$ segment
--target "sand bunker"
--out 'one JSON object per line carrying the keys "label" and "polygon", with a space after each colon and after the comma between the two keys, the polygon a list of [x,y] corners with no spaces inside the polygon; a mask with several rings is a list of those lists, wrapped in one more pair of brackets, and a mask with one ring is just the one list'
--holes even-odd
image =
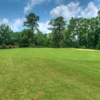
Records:
{"label": "sand bunker", "polygon": [[79,50],[90,51],[95,51],[97,50],[89,49],[76,49]]}

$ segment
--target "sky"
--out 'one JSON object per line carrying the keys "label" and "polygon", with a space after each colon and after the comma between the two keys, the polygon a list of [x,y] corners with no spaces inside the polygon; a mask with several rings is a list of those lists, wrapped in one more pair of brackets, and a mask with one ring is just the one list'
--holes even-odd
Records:
{"label": "sky", "polygon": [[21,31],[27,27],[23,26],[23,22],[26,21],[26,15],[28,15],[30,13],[35,13],[35,15],[39,16],[40,20],[38,22],[39,26],[39,30],[44,33],[48,33],[51,32],[47,29],[50,27],[48,24],[50,20],[60,16],[63,16],[65,21],[69,21],[71,17],[80,17],[89,18],[96,17],[97,15],[97,13],[100,8],[100,0],[0,0],[0,25],[3,24],[9,25],[11,29],[15,32],[17,31]]}

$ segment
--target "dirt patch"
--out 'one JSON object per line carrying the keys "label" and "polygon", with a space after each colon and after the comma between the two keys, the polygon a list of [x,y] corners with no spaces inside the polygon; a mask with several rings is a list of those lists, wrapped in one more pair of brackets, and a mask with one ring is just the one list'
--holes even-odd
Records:
{"label": "dirt patch", "polygon": [[76,49],[79,50],[90,51],[95,51],[97,50],[89,49]]}

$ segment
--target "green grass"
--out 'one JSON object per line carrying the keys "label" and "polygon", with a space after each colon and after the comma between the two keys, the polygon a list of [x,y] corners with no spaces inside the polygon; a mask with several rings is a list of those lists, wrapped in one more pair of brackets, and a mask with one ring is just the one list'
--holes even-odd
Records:
{"label": "green grass", "polygon": [[82,51],[74,49],[68,49],[70,48],[65,49],[61,49],[43,48],[21,48],[19,49],[8,49],[0,50],[0,100],[100,100],[100,51]]}

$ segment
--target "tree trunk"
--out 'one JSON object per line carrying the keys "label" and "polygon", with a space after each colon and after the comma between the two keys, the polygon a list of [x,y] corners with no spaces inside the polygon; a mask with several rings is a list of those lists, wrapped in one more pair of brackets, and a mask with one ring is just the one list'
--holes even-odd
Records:
{"label": "tree trunk", "polygon": [[34,47],[34,40],[33,42],[34,34],[34,26],[32,26],[33,34],[32,39],[33,49]]}
{"label": "tree trunk", "polygon": [[78,41],[77,39],[78,44],[78,48],[80,48],[79,42],[79,38],[78,29],[77,31],[77,35]]}
{"label": "tree trunk", "polygon": [[59,44],[58,48],[62,47],[61,46],[60,41],[61,43],[61,37],[60,28],[60,24],[59,26]]}

